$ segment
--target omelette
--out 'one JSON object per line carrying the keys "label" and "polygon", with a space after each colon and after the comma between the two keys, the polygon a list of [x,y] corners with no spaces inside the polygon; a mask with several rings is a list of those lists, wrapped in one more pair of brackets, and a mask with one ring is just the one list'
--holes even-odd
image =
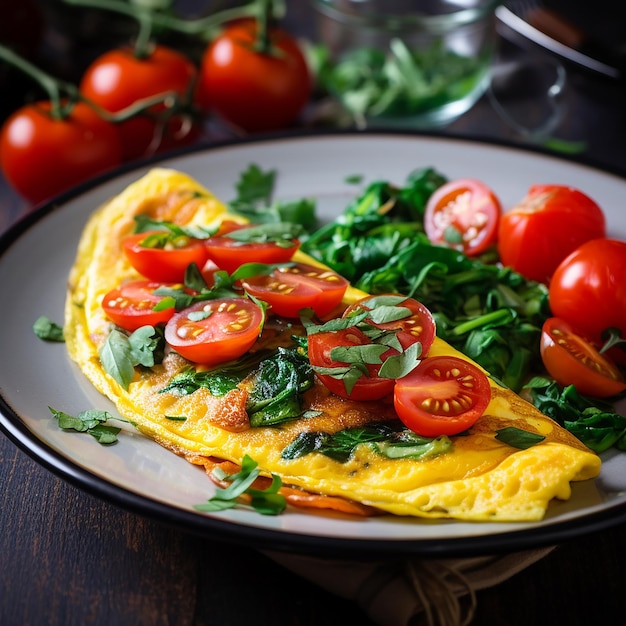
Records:
{"label": "omelette", "polygon": [[[541,521],[552,499],[568,500],[572,481],[588,480],[598,475],[602,464],[598,456],[528,402],[488,376],[491,395],[485,410],[472,427],[459,434],[427,440],[426,454],[384,454],[384,445],[361,440],[339,459],[314,447],[305,453],[293,453],[299,442],[370,428],[396,433],[401,430],[393,401],[388,398],[358,401],[333,394],[318,378],[300,395],[300,415],[276,424],[257,423],[248,415],[246,399],[253,392],[246,378],[221,395],[203,384],[188,390],[175,382],[203,375],[207,367],[193,363],[168,346],[162,359],[149,367],[136,366],[127,384],[123,384],[103,366],[100,350],[116,327],[102,307],[103,297],[124,282],[142,278],[122,250],[122,242],[134,232],[137,216],[213,231],[227,220],[242,222],[218,198],[191,177],[172,169],[156,168],[132,184],[93,213],[83,231],[68,282],[64,328],[68,353],[91,383],[113,403],[121,416],[135,423],[142,433],[213,475],[217,466],[235,471],[248,456],[258,464],[262,482],[277,474],[288,502],[297,506],[328,508],[359,515],[378,514],[473,521]],[[294,341],[298,324],[269,317],[261,336],[242,358],[271,353]],[[534,435],[536,444],[520,447],[507,443],[498,433],[511,428]],[[442,355],[468,359],[435,336],[427,357]],[[349,306],[367,294],[348,286],[343,296],[343,307]],[[293,260],[321,265],[298,251]]]}

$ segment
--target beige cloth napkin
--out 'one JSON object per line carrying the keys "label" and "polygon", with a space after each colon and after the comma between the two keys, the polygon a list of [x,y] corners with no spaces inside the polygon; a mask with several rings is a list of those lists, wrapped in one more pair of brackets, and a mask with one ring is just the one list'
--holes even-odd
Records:
{"label": "beige cloth napkin", "polygon": [[265,551],[267,556],[284,567],[337,595],[356,602],[367,614],[373,622],[381,626],[464,626],[471,623],[476,606],[476,591],[497,585],[550,553],[554,547],[502,555],[473,557],[464,559],[368,561],[367,562],[329,559]]}

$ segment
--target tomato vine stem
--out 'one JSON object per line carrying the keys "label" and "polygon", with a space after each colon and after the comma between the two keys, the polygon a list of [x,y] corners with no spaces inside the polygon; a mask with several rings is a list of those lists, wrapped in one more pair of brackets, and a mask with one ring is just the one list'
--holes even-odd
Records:
{"label": "tomato vine stem", "polygon": [[[174,15],[170,12],[163,11],[152,8],[130,4],[117,0],[62,0],[68,5],[112,11],[137,20],[139,27],[139,31],[135,44],[135,53],[139,59],[149,55],[149,45],[152,34],[152,29],[156,26],[187,35],[197,35],[209,40],[217,28],[226,23],[240,18],[253,17],[267,23],[269,16],[269,12],[284,13],[284,7],[280,8],[271,0],[257,0],[245,5],[222,10],[209,15],[197,18],[181,18]],[[264,45],[264,50],[269,49],[269,37]]]}
{"label": "tomato vine stem", "polygon": [[[51,103],[50,113],[53,119],[62,119],[66,117],[73,104],[78,98],[78,91],[76,87],[70,83],[56,79],[19,55],[9,48],[0,44],[0,59],[15,67],[23,72],[31,78],[46,91]],[[63,104],[64,97],[69,100],[69,104]]]}

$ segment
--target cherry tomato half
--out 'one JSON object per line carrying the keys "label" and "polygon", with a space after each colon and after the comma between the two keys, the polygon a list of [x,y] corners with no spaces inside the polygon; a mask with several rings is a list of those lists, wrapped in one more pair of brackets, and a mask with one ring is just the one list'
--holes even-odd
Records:
{"label": "cherry tomato half", "polygon": [[605,237],[606,233],[605,218],[601,208],[591,198],[574,188],[560,185],[533,185],[520,203],[501,217],[498,238],[498,253],[503,264],[509,266],[529,279],[547,283],[561,261],[581,244],[591,239]]}
{"label": "cherry tomato half", "polygon": [[160,282],[139,280],[125,283],[107,293],[102,300],[102,307],[107,316],[118,326],[131,332],[145,325],[155,326],[167,322],[173,315],[175,311],[174,307],[158,311],[154,310],[155,306],[164,298],[157,295],[153,292],[164,285]]}
{"label": "cherry tomato half", "polygon": [[263,319],[263,313],[260,307],[247,298],[234,297],[203,301],[196,303],[174,315],[165,326],[165,341],[179,354],[190,361],[210,366],[226,362],[239,357],[248,351],[255,343],[260,333]]}
{"label": "cherry tomato half", "polygon": [[[299,241],[295,239],[288,245],[280,245],[274,241],[260,242],[242,242],[228,236],[228,231],[222,235],[207,238],[204,242],[208,257],[221,269],[231,274],[242,265],[246,263],[255,263],[272,264],[289,262],[299,247]],[[244,230],[244,227],[230,227],[229,232]]]}
{"label": "cherry tomato half", "polygon": [[[381,313],[381,307],[385,307],[385,311],[390,311],[387,315],[393,316],[393,321],[383,322],[377,322],[371,317],[366,318],[367,322],[376,327],[385,330],[396,330],[398,339],[405,350],[412,343],[420,342],[422,347],[422,356],[426,356],[434,340],[436,332],[436,324],[430,311],[422,304],[415,299],[393,294],[384,294],[375,296],[369,296],[360,300],[348,307],[342,317],[348,317],[360,311],[371,311],[376,309]],[[396,310],[397,316],[392,312]]]}
{"label": "cherry tomato half", "polygon": [[0,164],[8,182],[19,194],[35,204],[45,201],[93,176],[120,165],[122,158],[122,149],[118,129],[112,124],[101,119],[91,107],[81,102],[76,103],[67,117],[56,120],[51,114],[51,105],[48,100],[24,106],[12,114],[5,122],[0,133]]}
{"label": "cherry tomato half", "polygon": [[269,47],[266,51],[259,48],[259,23],[253,19],[243,19],[232,23],[210,43],[203,55],[200,72],[199,103],[206,110],[217,112],[224,120],[248,132],[274,130],[286,127],[294,122],[306,104],[312,92],[312,80],[305,57],[297,41],[282,29],[275,27],[269,29]]}
{"label": "cherry tomato half", "polygon": [[581,245],[559,265],[553,275],[549,288],[549,300],[553,315],[567,321],[579,332],[596,344],[602,345],[602,332],[611,327],[618,328],[621,332],[622,336],[626,338],[626,242],[610,239],[595,239]]}
{"label": "cherry tomato half", "polygon": [[[94,60],[83,74],[80,84],[82,94],[111,113],[116,113],[142,100],[170,92],[177,94],[183,107],[189,104],[197,71],[193,63],[181,52],[157,44],[146,58],[135,57],[132,48],[124,48],[109,50]],[[191,123],[188,115],[173,112],[164,124],[156,122],[155,115],[163,115],[166,110],[165,104],[156,104],[146,113],[134,116],[118,125],[122,139],[125,160],[133,159],[187,143],[199,134],[199,126]]]}
{"label": "cherry tomato half", "polygon": [[203,268],[208,256],[203,240],[183,237],[166,244],[165,247],[160,247],[154,242],[158,242],[160,238],[167,238],[168,232],[149,231],[129,236],[123,240],[123,249],[130,263],[140,274],[154,281],[173,282],[183,282],[186,269],[191,263],[195,263],[199,269]]}
{"label": "cherry tomato half", "polygon": [[457,434],[470,428],[486,410],[491,398],[491,390],[488,378],[484,372],[471,363],[461,358],[448,356],[437,356],[424,359],[409,375],[397,380],[394,390],[394,405],[399,418],[409,428],[420,435],[428,437]]}
{"label": "cherry tomato half", "polygon": [[500,202],[496,195],[486,184],[474,179],[458,179],[444,184],[433,193],[427,203],[424,216],[424,228],[429,240],[433,243],[457,249],[470,256],[480,254],[496,242],[499,222],[502,211]]}
{"label": "cherry tomato half", "polygon": [[562,386],[574,385],[579,393],[599,397],[609,397],[620,393],[626,389],[626,384],[619,370],[614,364],[598,352],[593,345],[577,334],[565,320],[553,317],[546,320],[543,326],[540,347],[541,354],[544,365],[552,377]]}
{"label": "cherry tomato half", "polygon": [[297,318],[302,309],[311,308],[318,317],[324,317],[330,313],[340,304],[348,285],[348,281],[333,271],[301,263],[296,263],[292,266],[278,268],[269,275],[258,276],[242,280],[242,285],[248,293],[268,303],[271,307],[271,312],[284,317]]}
{"label": "cherry tomato half", "polygon": [[[308,356],[312,367],[331,368],[347,368],[348,363],[333,359],[331,353],[335,348],[344,347],[362,346],[371,344],[370,339],[356,327],[348,329],[329,332],[321,332],[309,335],[308,340]],[[361,374],[348,393],[344,379],[340,377],[335,377],[331,374],[315,372],[320,380],[330,391],[338,396],[358,401],[368,401],[380,399],[392,393],[396,380],[378,377],[381,365],[365,364],[369,374]]]}

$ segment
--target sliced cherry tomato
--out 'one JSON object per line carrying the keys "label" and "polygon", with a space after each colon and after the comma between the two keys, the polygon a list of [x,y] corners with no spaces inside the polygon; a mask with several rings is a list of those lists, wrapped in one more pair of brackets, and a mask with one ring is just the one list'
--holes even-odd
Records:
{"label": "sliced cherry tomato", "polygon": [[435,437],[441,435],[453,435],[464,431],[471,427],[485,411],[491,399],[491,390],[488,378],[484,372],[471,363],[461,358],[449,356],[437,356],[424,359],[409,375],[397,380],[394,390],[394,405],[399,418],[408,428],[425,437]]}
{"label": "sliced cherry tomato", "polygon": [[601,345],[603,342],[602,333],[610,327],[620,329],[622,337],[626,337],[626,242],[610,239],[596,239],[581,245],[559,265],[553,275],[549,289],[549,300],[553,315],[570,323],[577,331],[590,339],[594,344]]}
{"label": "sliced cherry tomato", "polygon": [[501,217],[498,238],[498,253],[503,264],[509,266],[529,279],[547,283],[561,261],[583,243],[589,240],[606,236],[605,218],[601,209],[594,200],[576,189],[559,185],[533,185],[520,203]]}
{"label": "sliced cherry tomato", "polygon": [[183,282],[186,269],[192,262],[202,269],[207,260],[208,256],[203,240],[184,237],[172,239],[167,232],[155,231],[148,231],[129,236],[123,240],[123,249],[130,263],[140,274],[154,281],[173,282]]}
{"label": "sliced cherry tomato", "polygon": [[[156,45],[148,56],[140,58],[136,56],[131,48],[114,49],[106,52],[94,60],[85,71],[80,82],[80,90],[85,96],[111,113],[116,113],[140,101],[169,93],[175,93],[179,99],[181,109],[189,105],[197,72],[193,62],[180,52],[161,45]],[[184,112],[168,111],[166,104],[156,104],[145,113],[131,117],[118,125],[121,133],[125,160],[133,159],[188,143],[199,134],[200,127]],[[157,116],[162,118],[159,122]]]}
{"label": "sliced cherry tomato", "polygon": [[424,225],[425,231],[431,242],[460,250],[469,256],[479,254],[496,243],[499,222],[502,211],[501,204],[494,192],[486,185],[480,181],[472,179],[459,179],[444,184],[433,193],[427,203],[424,216]]}
{"label": "sliced cherry tomato", "polygon": [[244,242],[228,236],[229,233],[243,231],[245,227],[230,227],[230,229],[222,235],[207,238],[205,242],[208,258],[214,261],[219,268],[232,273],[242,265],[246,263],[260,263],[267,264],[284,263],[290,261],[300,245],[297,239],[291,240],[291,246],[288,241],[283,245],[273,241],[259,242]]}
{"label": "sliced cherry tomato", "polygon": [[267,39],[262,37],[260,24],[254,19],[242,19],[230,24],[210,44],[204,53],[201,65],[198,99],[202,109],[215,112],[228,122],[248,132],[275,130],[286,127],[293,123],[306,105],[311,94],[313,83],[305,56],[296,39],[278,27],[269,28]]}
{"label": "sliced cherry tomato", "polygon": [[[370,339],[356,327],[348,329],[329,332],[321,332],[309,335],[308,340],[308,354],[312,367],[344,369],[350,365],[346,362],[338,361],[331,354],[334,349],[342,347],[364,346],[371,344]],[[331,374],[316,372],[316,374],[323,384],[333,393],[341,397],[359,401],[366,401],[377,400],[389,395],[393,392],[395,380],[384,378],[378,376],[381,365],[365,364],[369,374],[362,374],[356,381],[349,391],[346,387],[346,382],[339,372],[337,378]]]}
{"label": "sliced cherry tomato", "polygon": [[18,193],[35,204],[42,202],[96,175],[119,165],[122,159],[122,148],[118,130],[114,125],[100,118],[92,108],[81,102],[76,103],[66,117],[57,120],[51,113],[51,104],[48,100],[24,106],[11,115],[4,124],[0,133],[0,164],[8,182]]}
{"label": "sliced cherry tomato", "polygon": [[360,311],[370,311],[377,309],[380,315],[382,311],[381,307],[385,307],[385,317],[393,316],[393,321],[383,322],[378,322],[370,316],[366,318],[367,322],[378,328],[386,330],[396,330],[401,345],[405,349],[413,343],[420,342],[422,347],[422,357],[426,356],[434,340],[436,332],[436,324],[430,311],[422,304],[415,299],[394,294],[383,294],[374,296],[369,296],[358,301],[346,309],[342,317],[348,317]]}
{"label": "sliced cherry tomato", "polygon": [[242,285],[248,293],[268,303],[271,307],[272,312],[283,317],[298,318],[301,310],[308,308],[312,309],[318,317],[324,317],[333,311],[340,303],[349,284],[347,280],[330,270],[301,263],[296,263],[291,266],[278,268],[269,275],[256,276],[242,281]]}
{"label": "sliced cherry tomato", "polygon": [[167,322],[173,315],[175,311],[173,307],[158,311],[153,310],[164,297],[155,295],[154,291],[163,286],[169,286],[159,282],[139,280],[126,283],[106,294],[102,301],[102,307],[108,317],[118,326],[131,332],[145,325],[155,326]]}
{"label": "sliced cherry tomato", "polygon": [[180,355],[192,362],[212,366],[238,358],[249,350],[255,343],[260,333],[263,320],[263,313],[260,307],[247,298],[234,297],[203,301],[196,303],[174,315],[165,327],[165,341]]}
{"label": "sliced cherry tomato", "polygon": [[626,389],[626,383],[618,368],[607,358],[600,354],[592,344],[574,331],[571,325],[564,320],[554,317],[549,319],[543,324],[540,348],[543,363],[550,375],[562,386],[574,385],[579,393],[599,397],[609,397],[620,393]]}

